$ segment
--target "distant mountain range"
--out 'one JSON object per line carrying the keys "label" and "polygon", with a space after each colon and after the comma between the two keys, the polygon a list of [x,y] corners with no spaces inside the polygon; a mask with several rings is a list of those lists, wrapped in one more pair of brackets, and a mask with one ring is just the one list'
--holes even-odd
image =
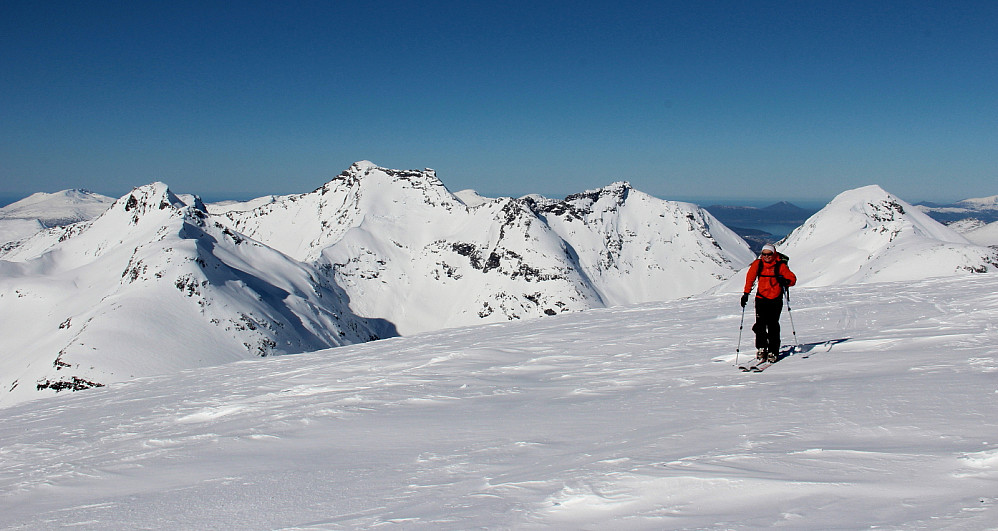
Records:
{"label": "distant mountain range", "polygon": [[733,274],[754,256],[744,241],[704,210],[693,204],[663,201],[619,183],[556,200],[537,196],[489,199],[473,193],[451,194],[432,170],[391,170],[362,160],[313,192],[209,207],[194,196],[177,196],[163,182],[141,186],[120,198],[92,220],[48,228],[0,248],[0,322],[16,333],[0,334],[0,404],[137,377],[218,364],[251,357],[300,352],[437,329],[539,317],[608,306],[678,298],[702,292]]}
{"label": "distant mountain range", "polygon": [[915,207],[939,221],[945,223],[950,223],[971,218],[986,223],[992,223],[998,221],[998,195],[989,197],[966,199],[953,204],[939,204],[927,202],[918,203]]}
{"label": "distant mountain range", "polygon": [[[798,207],[791,203],[783,201],[762,208],[738,206],[712,205],[706,208],[714,216],[746,240],[754,251],[758,252],[765,243],[770,243],[782,238],[784,234],[776,235],[756,227],[775,226],[783,226],[792,227],[801,225],[818,211]],[[924,202],[913,205],[910,208],[924,213],[933,219],[952,228],[975,244],[991,246],[998,246],[998,196],[967,199],[948,205]]]}
{"label": "distant mountain range", "polygon": [[[206,205],[196,196],[174,194],[165,183],[146,184],[115,200],[70,192],[38,197],[29,210],[40,230],[0,246],[0,320],[8,333],[0,334],[0,405],[60,392],[99,386],[116,381],[256,357],[301,352],[435,330],[686,297],[719,287],[740,291],[740,273],[755,257],[744,240],[712,213],[693,204],[657,199],[622,181],[555,200],[539,196],[485,198],[472,191],[451,193],[432,170],[394,170],[361,160],[312,192]],[[998,250],[976,244],[874,185],[843,193],[815,215],[786,202],[761,209],[711,207],[731,223],[800,224],[782,244],[804,285],[825,285],[987,272],[998,269]],[[92,205],[82,221],[45,226],[84,205]]]}

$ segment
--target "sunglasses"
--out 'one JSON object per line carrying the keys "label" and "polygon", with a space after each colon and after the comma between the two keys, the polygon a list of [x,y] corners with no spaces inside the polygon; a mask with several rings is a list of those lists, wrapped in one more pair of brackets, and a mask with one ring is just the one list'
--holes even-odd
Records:
{"label": "sunglasses", "polygon": [[761,256],[773,256],[774,253],[770,252],[766,251],[768,252],[763,252],[762,251]]}

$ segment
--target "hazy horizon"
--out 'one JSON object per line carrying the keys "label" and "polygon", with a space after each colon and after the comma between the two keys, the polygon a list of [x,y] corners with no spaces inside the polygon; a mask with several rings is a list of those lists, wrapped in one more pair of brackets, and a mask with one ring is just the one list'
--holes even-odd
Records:
{"label": "hazy horizon", "polygon": [[[729,197],[691,197],[687,196],[673,197],[657,195],[635,187],[638,190],[664,200],[693,203],[705,208],[713,205],[751,207],[761,208],[785,201],[804,209],[819,210],[835,197],[821,198],[800,198],[776,197],[768,199]],[[293,195],[311,192],[314,188],[297,192],[254,195],[229,194],[225,195],[202,195],[192,190],[177,190],[170,187],[174,193],[198,195],[205,203],[213,203],[227,201],[247,201],[269,195]],[[71,187],[58,190],[40,190],[21,196],[0,193],[0,208],[4,207],[26,198],[35,193],[55,193],[70,189],[81,189],[114,198],[123,197],[129,190],[117,194],[86,188],[75,188]],[[966,199],[996,195],[996,193],[983,193],[978,195],[953,199],[923,198],[915,199],[900,197],[904,201],[913,204],[928,202],[946,205]],[[561,199],[569,195],[585,191],[585,188],[558,194],[548,194],[537,192],[528,192],[521,194],[481,194],[487,197],[520,197],[530,194],[535,194],[554,199]],[[136,188],[148,183],[135,184]],[[453,192],[462,191],[448,187]],[[317,183],[317,187],[324,183]],[[608,181],[605,185],[612,184]]]}

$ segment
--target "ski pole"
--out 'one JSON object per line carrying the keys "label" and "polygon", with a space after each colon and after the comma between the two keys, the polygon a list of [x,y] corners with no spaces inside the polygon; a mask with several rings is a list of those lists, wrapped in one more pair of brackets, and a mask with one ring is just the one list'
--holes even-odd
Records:
{"label": "ski pole", "polygon": [[792,311],[789,294],[789,287],[785,288],[785,293],[787,304],[787,309],[790,320],[795,343],[794,352],[800,350],[800,344],[797,337],[792,315]]}
{"label": "ski pole", "polygon": [[739,329],[738,342],[736,348],[736,357],[735,364],[737,367],[739,359],[740,345],[742,334],[744,319],[745,311],[745,307],[743,304],[742,308],[741,319]]}

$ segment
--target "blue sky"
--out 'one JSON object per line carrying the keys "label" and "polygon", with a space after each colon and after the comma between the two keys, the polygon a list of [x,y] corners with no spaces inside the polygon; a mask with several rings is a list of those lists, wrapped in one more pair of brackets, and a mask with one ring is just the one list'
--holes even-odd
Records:
{"label": "blue sky", "polygon": [[827,200],[846,189],[875,183],[911,202],[998,195],[998,2],[911,1],[479,2],[345,2],[50,2],[4,0],[0,14],[0,197],[81,187],[118,197],[133,187],[160,179],[176,191],[216,198],[309,192],[360,159],[402,169],[432,167],[451,190],[472,188],[491,196],[536,193],[557,197],[627,179],[638,189],[668,200]]}

